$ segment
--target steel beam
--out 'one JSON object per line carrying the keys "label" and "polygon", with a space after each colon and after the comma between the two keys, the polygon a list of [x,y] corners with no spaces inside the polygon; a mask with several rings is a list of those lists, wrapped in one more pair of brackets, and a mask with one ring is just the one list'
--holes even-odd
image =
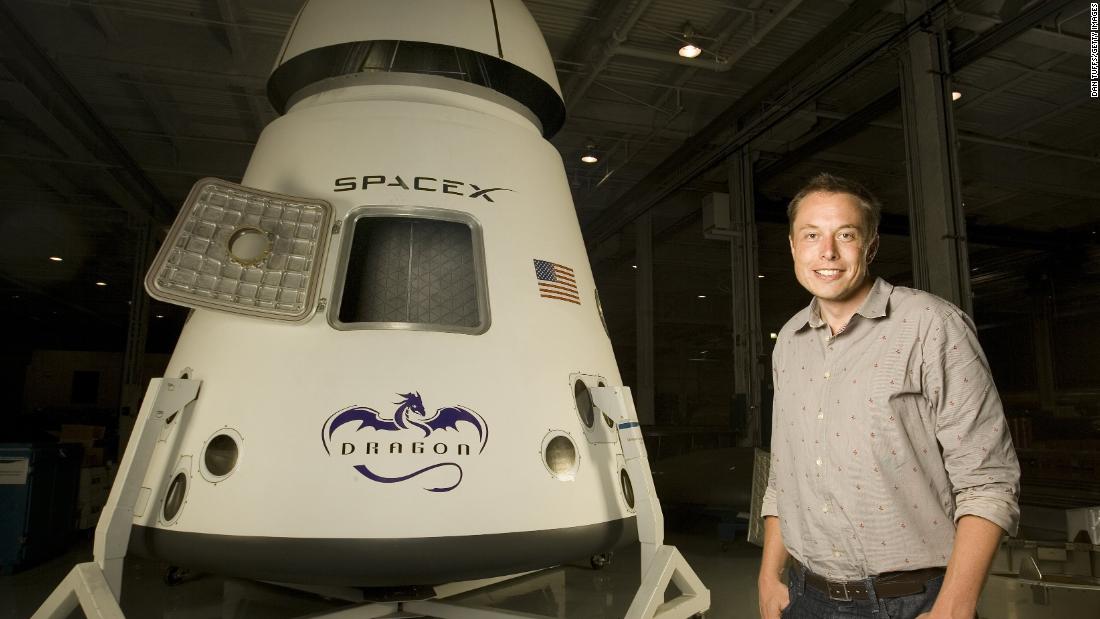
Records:
{"label": "steel beam", "polygon": [[225,22],[224,29],[228,44],[235,61],[239,64],[247,57],[247,51],[239,24],[238,15],[240,11],[238,6],[236,0],[217,0],[218,9],[223,21]]}
{"label": "steel beam", "polygon": [[1011,40],[1030,30],[1038,23],[1073,3],[1073,0],[1045,0],[1033,3],[1031,7],[998,26],[983,32],[973,40],[959,47],[951,56],[951,69],[956,70],[971,63]]}
{"label": "steel beam", "polygon": [[[1068,0],[1059,0],[1052,2],[1041,2],[1010,20],[984,31],[966,45],[951,53],[949,67],[952,72],[956,72],[1022,33],[1027,32],[1043,19],[1068,4]],[[826,149],[850,137],[862,122],[867,124],[896,108],[887,105],[888,101],[900,102],[900,89],[896,89],[882,95],[849,116],[851,122],[841,121],[811,137],[814,146],[805,148],[798,147],[793,153],[766,167],[762,172],[771,177],[791,167],[815,152]]]}
{"label": "steel beam", "polygon": [[761,384],[763,373],[761,362],[761,336],[758,251],[758,239],[754,208],[753,163],[752,154],[743,148],[727,160],[730,212],[730,257],[731,277],[734,410],[744,415],[745,427],[744,446],[761,446]]}
{"label": "steel beam", "polygon": [[639,420],[642,424],[651,425],[655,423],[654,402],[655,398],[654,323],[654,296],[652,215],[647,213],[635,220],[636,300],[636,371],[635,384],[637,385],[636,404]]}
{"label": "steel beam", "polygon": [[790,168],[814,154],[855,135],[866,128],[871,122],[897,107],[900,101],[899,90],[895,88],[877,98],[859,110],[825,129],[819,131],[780,158],[762,167],[757,173],[761,183]]}
{"label": "steel beam", "polygon": [[902,109],[907,161],[912,253],[915,287],[940,296],[972,315],[972,308],[964,211],[962,203],[950,85],[947,68],[946,42],[941,32],[918,31],[910,35],[907,52],[901,55]]}
{"label": "steel beam", "polygon": [[136,202],[143,207],[148,216],[161,223],[167,223],[173,220],[175,208],[148,177],[86,101],[16,19],[14,15],[5,3],[0,2],[0,31],[35,75],[36,81],[25,80],[25,85],[34,92],[39,81],[44,82],[50,91],[34,94],[41,100],[51,99],[61,102],[94,138],[94,143],[87,144],[87,150],[94,152],[105,152],[120,168],[109,168],[107,173],[113,176],[134,197]]}
{"label": "steel beam", "polygon": [[[718,137],[737,127],[738,121],[758,111],[765,101],[780,91],[785,91],[791,80],[816,63],[831,50],[842,44],[848,34],[880,11],[886,0],[868,0],[855,3],[821,32],[789,57],[779,68],[689,138],[675,151],[654,168],[645,180],[623,194],[586,228],[587,241],[591,244],[599,243],[707,169],[715,156],[711,143]],[[697,170],[692,174],[682,174],[685,169]]]}

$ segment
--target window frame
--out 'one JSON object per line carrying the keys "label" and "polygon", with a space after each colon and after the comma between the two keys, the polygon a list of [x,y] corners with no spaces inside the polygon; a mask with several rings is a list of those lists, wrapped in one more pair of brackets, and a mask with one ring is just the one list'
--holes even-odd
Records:
{"label": "window frame", "polygon": [[[327,316],[328,323],[333,328],[340,331],[387,330],[424,331],[473,335],[483,334],[490,328],[491,322],[483,231],[480,222],[472,215],[466,212],[422,206],[365,205],[351,209],[344,218],[340,231],[342,237]],[[358,223],[364,218],[405,218],[413,220],[443,221],[464,224],[469,228],[472,245],[474,276],[477,292],[479,324],[473,327],[468,327],[436,323],[380,321],[344,322],[340,320],[340,309],[343,301],[348,265]]]}

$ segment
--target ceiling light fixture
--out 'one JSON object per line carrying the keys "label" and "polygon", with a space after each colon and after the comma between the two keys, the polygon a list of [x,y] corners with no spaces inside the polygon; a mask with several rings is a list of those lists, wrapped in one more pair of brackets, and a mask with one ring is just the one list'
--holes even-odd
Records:
{"label": "ceiling light fixture", "polygon": [[952,101],[957,101],[962,98],[963,94],[959,91],[955,90],[951,92],[951,95]]}
{"label": "ceiling light fixture", "polygon": [[96,281],[95,284],[96,286],[103,287],[107,286],[107,283],[104,281]]}
{"label": "ceiling light fixture", "polygon": [[598,162],[599,158],[596,152],[595,143],[589,142],[585,145],[585,149],[580,159],[583,163],[590,164],[594,164]]}
{"label": "ceiling light fixture", "polygon": [[766,277],[765,276],[764,274],[758,274],[758,279],[762,279]]}
{"label": "ceiling light fixture", "polygon": [[772,331],[769,335],[770,339],[777,339],[778,336],[777,333],[773,332]]}
{"label": "ceiling light fixture", "polygon": [[64,258],[57,256],[50,256],[49,259],[51,261],[58,262],[62,262]]}
{"label": "ceiling light fixture", "polygon": [[692,59],[698,57],[703,51],[697,44],[695,32],[689,21],[683,26],[682,45],[678,51],[679,56]]}
{"label": "ceiling light fixture", "polygon": [[708,297],[705,295],[697,295],[697,298],[701,299],[705,299]]}

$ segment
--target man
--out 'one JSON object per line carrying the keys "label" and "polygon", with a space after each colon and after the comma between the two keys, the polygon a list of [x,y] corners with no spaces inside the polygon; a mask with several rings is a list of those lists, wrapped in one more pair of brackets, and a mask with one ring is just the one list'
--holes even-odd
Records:
{"label": "man", "polygon": [[[863,186],[825,173],[812,179],[789,204],[790,244],[797,280],[814,296],[810,304],[781,328],[773,355],[775,396],[770,477],[763,505],[765,540],[758,586],[762,619],[856,617],[900,619],[972,619],[993,556],[1003,533],[1014,534],[1018,523],[1019,469],[998,396],[971,320],[952,304],[922,291],[893,286],[870,275],[868,267],[878,248],[879,203]],[[794,559],[786,586],[779,577],[789,555]]]}

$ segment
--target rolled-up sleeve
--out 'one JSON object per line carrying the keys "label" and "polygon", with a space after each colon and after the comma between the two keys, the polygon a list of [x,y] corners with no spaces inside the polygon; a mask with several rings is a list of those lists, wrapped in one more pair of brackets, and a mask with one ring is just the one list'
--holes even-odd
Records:
{"label": "rolled-up sleeve", "polygon": [[1002,405],[972,323],[965,314],[953,308],[943,315],[938,327],[941,333],[931,350],[926,348],[924,375],[929,396],[935,408],[935,429],[947,473],[955,495],[955,521],[966,515],[978,516],[995,523],[1011,535],[1015,535],[1019,521],[1019,464],[1007,427]]}
{"label": "rolled-up sleeve", "polygon": [[[778,516],[776,481],[775,453],[774,444],[777,435],[778,415],[773,413],[771,439],[773,443],[771,451],[769,455],[768,480],[761,507],[760,517]],[[778,342],[772,360],[773,392],[778,392],[778,371],[776,363],[776,357],[780,350]]]}
{"label": "rolled-up sleeve", "polygon": [[774,462],[770,462],[768,480],[767,486],[763,497],[760,515],[761,517],[778,516],[778,510],[776,493],[775,474],[775,469]]}

